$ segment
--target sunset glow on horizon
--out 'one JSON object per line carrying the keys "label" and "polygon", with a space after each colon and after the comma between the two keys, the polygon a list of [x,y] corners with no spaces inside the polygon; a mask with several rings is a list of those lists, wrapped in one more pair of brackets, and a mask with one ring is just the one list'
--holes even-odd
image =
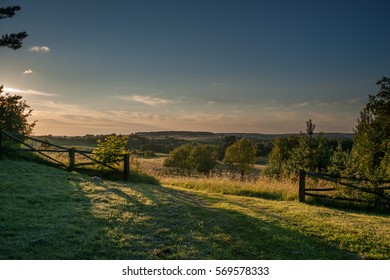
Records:
{"label": "sunset glow on horizon", "polygon": [[379,88],[375,83],[383,76],[389,76],[389,36],[383,35],[390,23],[387,14],[390,2],[377,0],[369,1],[258,1],[250,0],[180,1],[176,0],[158,1],[56,1],[42,0],[30,1],[3,0],[1,6],[20,5],[22,9],[13,18],[1,20],[1,34],[24,31],[29,34],[20,50],[0,49],[0,85],[4,85],[4,93],[21,94],[33,111],[31,120],[38,120],[34,135],[75,135],[116,133],[128,134],[140,131],[160,131],[165,130],[253,133],[298,133],[305,129],[305,122],[310,118],[317,126],[315,131],[352,133],[361,110],[367,102],[368,96],[376,94]]}

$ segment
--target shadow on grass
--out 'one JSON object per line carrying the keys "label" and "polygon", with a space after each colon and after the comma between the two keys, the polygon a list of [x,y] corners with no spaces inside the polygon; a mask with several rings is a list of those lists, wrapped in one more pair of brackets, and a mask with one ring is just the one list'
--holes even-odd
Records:
{"label": "shadow on grass", "polygon": [[306,204],[311,205],[327,207],[327,208],[345,212],[348,213],[353,213],[364,214],[370,216],[380,216],[389,217],[390,213],[390,209],[386,206],[380,206],[367,203],[363,203],[346,201],[342,201],[333,199],[315,198],[306,199]]}
{"label": "shadow on grass", "polygon": [[326,243],[317,237],[305,236],[299,233],[253,217],[231,209],[215,209],[202,204],[201,197],[176,190],[145,184],[124,184],[110,182],[92,183],[85,176],[76,175],[42,165],[28,164],[21,161],[0,162],[0,206],[0,259],[7,259],[356,259],[358,256]]}
{"label": "shadow on grass", "polygon": [[[145,185],[131,187],[151,204],[140,203],[140,197],[136,198],[127,194],[125,189],[111,189],[111,191],[122,198],[127,200],[132,213],[142,213],[145,217],[140,224],[133,224],[136,218],[125,220],[119,223],[107,223],[108,232],[115,233],[115,235],[111,235],[113,243],[120,244],[120,250],[111,258],[128,259],[359,259],[357,255],[323,242],[320,238],[305,236],[297,232],[249,216],[234,210],[215,209],[206,207],[196,197],[187,195],[179,191]],[[122,208],[122,215],[130,209]]]}
{"label": "shadow on grass", "polygon": [[84,179],[66,172],[43,165],[21,160],[5,160],[0,162],[0,203],[1,207],[0,214],[0,259],[68,259],[91,258],[95,256],[94,245],[104,238],[103,224],[91,214],[91,201],[83,195],[80,183]]}

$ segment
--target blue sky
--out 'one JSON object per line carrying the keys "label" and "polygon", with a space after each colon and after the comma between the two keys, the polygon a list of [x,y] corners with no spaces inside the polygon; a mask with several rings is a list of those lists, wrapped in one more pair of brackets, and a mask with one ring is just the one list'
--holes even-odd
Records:
{"label": "blue sky", "polygon": [[390,1],[327,1],[181,0],[96,1],[2,0],[1,6],[17,4],[23,8],[14,18],[0,20],[1,34],[26,30],[29,34],[22,49],[15,51],[0,48],[0,82],[7,91],[21,94],[33,109],[33,118],[38,120],[34,134],[75,135],[165,130],[188,130],[224,132],[286,133],[304,131],[306,121],[311,118],[320,132],[351,132],[369,95],[377,94],[378,88],[375,82],[383,76],[389,76],[390,59],[388,30],[390,26],[389,12]]}

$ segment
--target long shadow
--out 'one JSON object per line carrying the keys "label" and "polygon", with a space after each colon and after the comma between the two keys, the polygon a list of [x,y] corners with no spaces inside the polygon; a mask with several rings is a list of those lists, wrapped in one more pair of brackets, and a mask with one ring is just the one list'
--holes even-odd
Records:
{"label": "long shadow", "polygon": [[7,171],[0,174],[0,259],[75,259],[94,258],[96,255],[93,249],[96,243],[103,239],[105,233],[102,229],[103,224],[91,214],[91,202],[83,193],[80,184],[84,179],[63,171],[39,164],[18,160],[0,161],[1,169]]}
{"label": "long shadow", "polygon": [[[74,175],[41,165],[32,165],[29,169],[17,175],[0,173],[1,182],[0,187],[0,259],[359,259],[357,255],[343,250],[316,237],[306,236],[298,232],[250,216],[234,210],[215,209],[204,205],[200,196],[159,186],[110,183],[108,185],[88,182],[88,177]],[[14,169],[17,170],[21,167],[16,163]],[[15,180],[19,180],[21,184],[14,184]],[[92,188],[85,189],[86,184]]]}
{"label": "long shadow", "polygon": [[120,231],[119,236],[131,236],[127,242],[122,242],[120,250],[112,257],[122,259],[359,259],[358,255],[341,249],[336,246],[325,242],[319,238],[306,236],[298,232],[287,229],[271,223],[254,218],[237,211],[229,210],[214,209],[203,206],[199,198],[191,197],[180,191],[143,185],[131,187],[154,203],[148,206],[138,202],[134,202],[134,198],[119,190],[114,192],[121,197],[128,199],[133,212],[142,211],[150,218],[142,222],[141,226],[131,227],[131,221],[125,221],[123,225],[115,229]]}

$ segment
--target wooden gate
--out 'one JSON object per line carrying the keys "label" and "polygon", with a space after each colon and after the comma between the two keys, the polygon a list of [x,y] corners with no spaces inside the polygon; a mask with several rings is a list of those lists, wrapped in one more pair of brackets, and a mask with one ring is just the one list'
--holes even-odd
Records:
{"label": "wooden gate", "polygon": [[[69,170],[73,170],[78,167],[96,164],[96,163],[104,166],[116,172],[122,172],[114,167],[97,160],[92,157],[92,151],[85,151],[73,148],[68,148],[50,143],[45,141],[28,136],[12,133],[0,129],[0,159],[3,152],[32,152],[37,153],[43,157],[56,164]],[[123,159],[123,179],[127,181],[130,179],[130,154],[124,154]],[[59,160],[50,155],[50,153],[63,153],[67,154],[68,160],[65,162]],[[5,145],[5,137],[15,143],[17,143],[26,148],[11,147],[10,145]],[[41,147],[39,148],[35,148],[33,143],[39,143]],[[76,158],[82,158],[86,159],[81,162],[77,162]],[[27,139],[30,143],[27,143]]]}
{"label": "wooden gate", "polygon": [[[311,172],[307,172],[303,170],[299,170],[299,202],[305,202],[306,196],[316,197],[328,199],[332,199],[366,203],[370,203],[364,197],[360,198],[353,198],[344,196],[330,195],[341,191],[368,194],[375,199],[375,203],[390,207],[390,181],[376,181],[374,182],[364,178],[346,177],[330,174]],[[306,188],[306,180],[309,177],[327,181],[333,183],[331,187],[326,187]]]}

